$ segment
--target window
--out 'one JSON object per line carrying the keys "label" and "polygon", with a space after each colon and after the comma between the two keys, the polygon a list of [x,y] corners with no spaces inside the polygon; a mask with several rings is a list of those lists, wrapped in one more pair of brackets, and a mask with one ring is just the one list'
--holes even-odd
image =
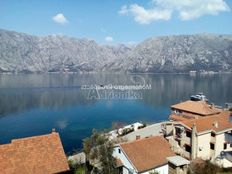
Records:
{"label": "window", "polygon": [[223,150],[227,149],[227,143],[224,143],[223,149],[225,149]]}
{"label": "window", "polygon": [[211,137],[215,137],[217,135],[213,132],[211,132]]}
{"label": "window", "polygon": [[121,149],[118,149],[118,153],[120,154],[121,153]]}
{"label": "window", "polygon": [[187,130],[186,131],[186,136],[190,138],[191,136],[191,132]]}
{"label": "window", "polygon": [[210,143],[210,149],[213,150],[215,149],[215,144],[214,143]]}
{"label": "window", "polygon": [[182,128],[176,127],[175,129],[177,138],[181,138],[181,134],[183,130],[180,129]]}
{"label": "window", "polygon": [[191,153],[191,146],[186,144],[185,147],[185,149],[186,151]]}

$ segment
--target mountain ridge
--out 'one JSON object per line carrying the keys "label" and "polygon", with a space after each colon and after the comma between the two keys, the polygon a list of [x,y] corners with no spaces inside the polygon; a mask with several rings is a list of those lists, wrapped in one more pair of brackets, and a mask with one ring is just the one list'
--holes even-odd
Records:
{"label": "mountain ridge", "polygon": [[183,73],[191,71],[214,71],[218,72],[222,71],[231,72],[232,66],[232,35],[212,34],[202,33],[204,34],[162,36],[149,38],[135,46],[131,46],[122,44],[116,45],[101,45],[92,40],[57,35],[41,36],[35,36],[8,30],[0,29],[0,73],[38,73],[61,72],[73,72],[77,73],[90,72],[129,72],[152,73]]}

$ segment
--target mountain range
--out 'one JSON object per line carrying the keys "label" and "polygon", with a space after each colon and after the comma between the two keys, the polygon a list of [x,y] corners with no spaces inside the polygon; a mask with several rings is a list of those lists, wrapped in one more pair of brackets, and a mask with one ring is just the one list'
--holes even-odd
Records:
{"label": "mountain range", "polygon": [[79,39],[60,35],[42,36],[34,36],[22,33],[0,29],[0,73],[36,73],[59,72],[74,72],[78,73],[93,72],[104,72],[159,73],[183,73],[191,71],[202,71],[231,72],[232,68],[232,35],[201,34],[191,35],[166,36],[150,38],[134,46],[121,44],[117,45],[101,45],[92,40],[84,39]]}

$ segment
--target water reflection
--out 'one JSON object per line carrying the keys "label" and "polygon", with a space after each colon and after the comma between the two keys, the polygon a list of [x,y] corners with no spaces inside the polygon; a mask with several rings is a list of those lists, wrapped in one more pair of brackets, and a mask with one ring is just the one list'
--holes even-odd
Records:
{"label": "water reflection", "polygon": [[[74,74],[70,75],[54,74],[48,75],[0,75],[0,117],[1,117],[10,113],[15,113],[36,108],[57,108],[74,105],[84,105],[97,102],[93,100],[87,100],[87,91],[80,90],[81,85],[102,84],[128,85],[133,83],[131,80],[131,75],[119,74],[114,75],[112,74],[90,74],[80,75]],[[146,83],[152,85],[152,90],[143,90],[143,100],[146,104],[166,106],[187,98],[192,94],[203,92],[214,102],[221,105],[227,102],[231,101],[232,95],[230,92],[232,85],[232,75],[218,75],[202,77],[201,76],[193,77],[186,75],[165,75],[147,74],[143,75],[139,74],[144,78]]]}
{"label": "water reflection", "polygon": [[169,112],[169,106],[182,100],[188,99],[190,95],[200,92],[204,92],[207,97],[216,104],[222,105],[226,102],[232,102],[232,95],[231,91],[232,87],[232,74],[221,75],[189,77],[189,75],[147,74],[139,74],[144,80],[146,84],[151,84],[152,90],[141,90],[143,99],[137,100],[87,100],[88,90],[81,90],[81,85],[89,85],[93,84],[104,85],[110,84],[115,85],[130,85],[136,83],[131,80],[132,75],[126,74],[84,74],[80,75],[74,74],[47,74],[43,75],[35,74],[33,75],[0,75],[0,143],[6,143],[15,138],[49,133],[53,127],[59,131],[66,152],[70,152],[75,148],[80,148],[82,139],[91,133],[92,128],[96,128],[100,129],[109,128],[113,122],[124,122],[128,123],[138,121],[143,121],[150,122],[167,119]]}

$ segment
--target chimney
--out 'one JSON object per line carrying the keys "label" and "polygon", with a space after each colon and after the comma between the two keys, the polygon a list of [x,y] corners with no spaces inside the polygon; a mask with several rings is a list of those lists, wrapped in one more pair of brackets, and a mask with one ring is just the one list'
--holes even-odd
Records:
{"label": "chimney", "polygon": [[56,131],[56,129],[54,128],[52,128],[52,133],[55,133]]}
{"label": "chimney", "polygon": [[140,139],[140,135],[136,135],[136,140],[139,140]]}
{"label": "chimney", "polygon": [[197,130],[195,122],[192,127],[191,140],[191,148],[192,146],[191,151],[191,158],[192,160],[196,158],[197,148],[197,140],[196,136]]}

